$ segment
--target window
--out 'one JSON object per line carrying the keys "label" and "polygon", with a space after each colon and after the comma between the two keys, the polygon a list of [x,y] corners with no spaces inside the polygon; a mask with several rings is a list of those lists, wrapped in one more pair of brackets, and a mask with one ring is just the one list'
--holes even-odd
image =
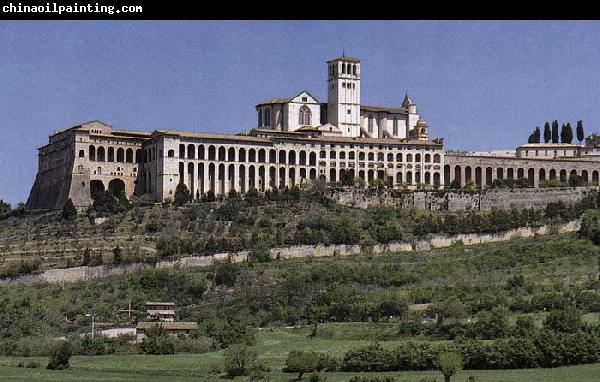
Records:
{"label": "window", "polygon": [[302,125],[306,125],[310,126],[311,124],[311,112],[309,108],[305,105],[304,105],[300,108],[299,117],[299,124]]}
{"label": "window", "polygon": [[266,108],[264,114],[264,126],[270,126],[270,118],[271,120],[270,113],[270,109]]}
{"label": "window", "polygon": [[84,157],[84,150],[79,150],[79,157],[82,158]]}
{"label": "window", "polygon": [[370,116],[368,118],[368,129],[369,133],[372,133],[373,131],[373,118],[374,117]]}
{"label": "window", "polygon": [[352,114],[351,113],[351,109],[348,109],[347,112],[348,115]]}
{"label": "window", "polygon": [[393,134],[394,136],[398,136],[398,121],[397,117],[394,117],[393,124]]}
{"label": "window", "polygon": [[305,102],[309,101],[308,100],[307,97],[302,97],[302,101]]}
{"label": "window", "polygon": [[261,127],[262,125],[262,111],[260,108],[258,111],[258,126]]}

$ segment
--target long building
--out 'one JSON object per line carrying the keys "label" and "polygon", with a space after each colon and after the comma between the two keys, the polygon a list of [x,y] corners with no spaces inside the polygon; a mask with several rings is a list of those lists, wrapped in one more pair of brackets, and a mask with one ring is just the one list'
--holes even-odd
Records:
{"label": "long building", "polygon": [[512,151],[483,153],[444,152],[443,138],[429,139],[429,126],[418,113],[415,102],[406,93],[401,105],[392,107],[365,105],[360,103],[361,63],[359,59],[343,56],[327,62],[328,101],[322,104],[306,90],[293,97],[276,97],[256,105],[257,117],[256,127],[238,134],[221,134],[172,130],[156,130],[149,132],[118,130],[100,121],[88,122],[51,134],[48,144],[38,149],[39,157],[38,172],[27,203],[29,209],[59,209],[69,197],[79,207],[90,205],[95,192],[107,189],[129,196],[146,194],[157,201],[172,199],[178,184],[185,183],[195,199],[209,191],[223,195],[233,189],[242,193],[254,188],[262,192],[276,187],[300,185],[318,178],[330,183],[358,177],[368,181],[380,178],[393,187],[424,188],[437,188],[450,185],[454,180],[465,186],[468,182],[484,187],[499,178],[526,178],[536,188],[541,180],[556,178],[566,180],[573,172],[587,181],[597,183],[600,164],[600,150],[579,145],[524,145]]}

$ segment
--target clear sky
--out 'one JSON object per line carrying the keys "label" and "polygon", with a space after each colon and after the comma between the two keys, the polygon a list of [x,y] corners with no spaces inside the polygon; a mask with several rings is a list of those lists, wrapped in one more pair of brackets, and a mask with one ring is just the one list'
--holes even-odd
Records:
{"label": "clear sky", "polygon": [[419,22],[391,21],[345,22],[341,21],[289,22],[186,21],[182,22],[95,22],[0,22],[0,197],[13,203],[26,200],[37,170],[37,147],[44,145],[50,132],[97,118],[117,128],[148,131],[158,128],[233,133],[253,127],[256,123],[254,104],[274,96],[292,96],[305,89],[322,101],[326,101],[326,60],[345,54],[362,58],[362,103],[391,106],[400,105],[407,90],[429,125],[431,137],[444,137],[447,149],[482,150],[512,148],[526,141],[531,130],[548,120],[571,121],[583,119],[587,134],[599,130],[600,114],[600,22]]}

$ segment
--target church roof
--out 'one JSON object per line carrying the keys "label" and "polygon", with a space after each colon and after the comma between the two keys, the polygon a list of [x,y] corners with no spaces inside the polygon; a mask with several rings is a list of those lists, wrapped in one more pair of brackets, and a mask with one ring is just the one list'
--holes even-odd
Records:
{"label": "church roof", "polygon": [[406,108],[407,107],[413,105],[415,105],[414,101],[412,100],[410,96],[406,93],[404,100],[402,104],[402,106]]}
{"label": "church roof", "polygon": [[291,101],[291,98],[277,97],[275,97],[264,101],[257,104],[257,106],[261,105],[272,104],[282,104],[287,103]]}
{"label": "church roof", "polygon": [[339,61],[339,60],[352,62],[355,63],[359,63],[360,61],[360,59],[344,55],[343,55],[333,59],[326,62],[329,63],[335,61]]}

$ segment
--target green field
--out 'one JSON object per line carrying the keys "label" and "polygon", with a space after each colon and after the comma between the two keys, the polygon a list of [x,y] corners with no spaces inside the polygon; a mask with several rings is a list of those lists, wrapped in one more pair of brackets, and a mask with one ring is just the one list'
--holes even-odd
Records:
{"label": "green field", "polygon": [[[115,355],[86,357],[78,356],[71,358],[71,370],[53,371],[41,368],[37,369],[17,368],[19,361],[37,361],[44,367],[47,361],[46,357],[17,358],[0,357],[0,381],[142,381],[167,381],[171,382],[188,381],[216,381],[223,380],[218,372],[222,361],[222,351],[196,355],[192,354],[154,356],[146,355]],[[268,329],[259,331],[255,348],[259,354],[259,359],[271,368],[268,381],[291,381],[298,375],[281,372],[288,352],[292,350],[308,350],[327,351],[340,355],[349,348],[367,344],[369,341],[307,339],[308,327],[298,329]],[[496,370],[469,370],[460,372],[452,381],[466,381],[470,375],[476,376],[480,382],[521,381],[541,381],[545,382],[560,381],[598,381],[600,374],[600,364],[594,364],[550,369]],[[394,375],[397,381],[412,381],[417,382],[424,378],[435,378],[439,381],[443,380],[441,373],[434,371],[419,372],[369,373],[373,375]],[[326,381],[335,382],[348,381],[352,376],[366,373],[343,373],[321,373],[326,377]],[[381,342],[385,346],[393,346],[399,344],[402,340]],[[237,381],[244,380],[248,377],[238,377]],[[304,380],[308,381],[308,376],[304,376]]]}

